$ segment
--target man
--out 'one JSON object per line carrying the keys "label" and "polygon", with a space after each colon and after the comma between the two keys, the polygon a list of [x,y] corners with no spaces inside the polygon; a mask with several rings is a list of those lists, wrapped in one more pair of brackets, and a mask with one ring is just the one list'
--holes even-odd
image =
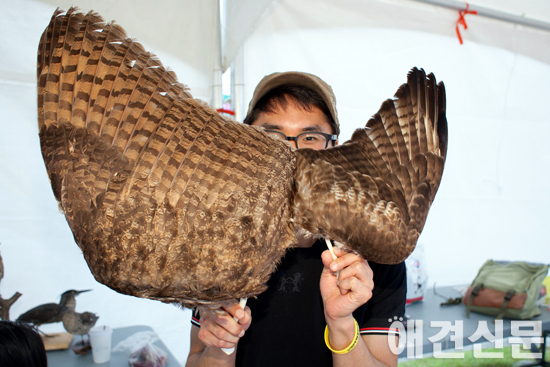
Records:
{"label": "man", "polygon": [[[404,263],[393,266],[368,263],[356,254],[334,249],[337,257],[334,261],[324,242],[298,234],[297,243],[285,256],[268,283],[269,289],[254,299],[250,299],[244,310],[235,302],[224,305],[225,314],[202,309],[201,314],[193,313],[190,352],[186,366],[283,366],[397,366],[397,356],[391,352],[388,341],[397,342],[397,331],[389,328],[392,322],[403,315],[406,295],[406,277]],[[339,130],[335,98],[330,86],[314,75],[295,72],[266,75],[256,88],[244,123],[260,127],[275,138],[286,140],[295,148],[325,149],[337,145]],[[236,352],[228,355],[220,349],[236,347]],[[356,332],[356,321],[361,333]]]}

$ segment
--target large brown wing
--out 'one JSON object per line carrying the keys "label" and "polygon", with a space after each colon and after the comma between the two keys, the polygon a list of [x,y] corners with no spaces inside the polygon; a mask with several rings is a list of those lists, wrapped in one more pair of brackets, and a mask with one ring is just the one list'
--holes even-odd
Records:
{"label": "large brown wing", "polygon": [[192,97],[172,72],[163,67],[160,61],[135,41],[126,37],[124,30],[116,24],[107,24],[95,13],[79,14],[73,8],[66,12],[56,11],[41,38],[38,53],[38,118],[42,153],[55,196],[94,276],[98,281],[121,293],[191,306],[199,304],[214,304],[226,299],[253,296],[263,291],[270,274],[294,237],[290,213],[296,157],[288,146],[269,137],[259,130],[223,119],[212,109]]}
{"label": "large brown wing", "polygon": [[366,128],[356,130],[351,139],[341,146],[322,151],[304,150],[297,151],[297,161],[295,211],[295,224],[314,234],[322,234],[342,243],[365,258],[376,262],[392,264],[401,262],[413,251],[440,183],[447,151],[447,124],[445,114],[445,92],[443,83],[437,84],[433,74],[426,76],[424,71],[414,68],[408,75],[408,81],[398,89],[395,100],[386,100],[378,112],[368,122]]}

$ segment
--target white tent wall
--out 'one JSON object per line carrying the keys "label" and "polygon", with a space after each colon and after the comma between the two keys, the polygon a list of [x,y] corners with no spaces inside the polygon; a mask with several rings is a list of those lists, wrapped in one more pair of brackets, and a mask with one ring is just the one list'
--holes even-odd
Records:
{"label": "white tent wall", "polygon": [[220,0],[222,17],[221,21],[222,35],[222,68],[225,71],[236,57],[239,50],[247,37],[255,28],[260,21],[266,10],[273,0]]}
{"label": "white tent wall", "polygon": [[[228,22],[227,30],[240,26],[253,31],[244,45],[244,100],[248,101],[257,82],[265,75],[275,71],[302,70],[318,74],[334,87],[337,96],[344,141],[376,111],[384,99],[392,96],[412,66],[424,67],[446,83],[450,142],[446,169],[441,187],[420,240],[425,246],[430,280],[439,284],[455,284],[468,282],[485,259],[494,258],[549,262],[550,223],[549,196],[545,184],[550,178],[550,149],[545,137],[550,136],[546,97],[550,94],[550,33],[467,15],[468,30],[462,32],[465,42],[460,46],[453,29],[459,14],[446,9],[405,1],[314,0],[277,1],[265,1],[252,14],[257,19],[246,24]],[[65,0],[53,1],[16,0],[2,6],[0,17],[0,106],[2,113],[0,121],[0,251],[6,269],[0,292],[5,299],[17,291],[24,295],[10,308],[12,319],[40,303],[57,301],[61,293],[68,289],[94,289],[78,297],[77,311],[93,311],[100,315],[99,323],[117,327],[139,324],[151,325],[179,360],[184,364],[189,346],[190,313],[163,303],[121,295],[96,282],[91,275],[52,194],[40,152],[36,116],[36,50],[40,36],[57,6],[66,9],[74,3]],[[114,19],[173,70],[197,98],[210,101],[215,50],[215,1],[116,1],[97,0],[77,3],[82,11],[96,10],[108,21]],[[489,32],[499,33],[505,40],[489,47]],[[42,327],[45,332],[61,331],[60,324]],[[236,34],[228,44],[237,45],[243,34]],[[234,1],[237,15],[247,6]],[[224,55],[229,56],[237,51],[226,49]]]}
{"label": "white tent wall", "polygon": [[[100,0],[75,2],[70,0],[43,0],[42,3],[50,4],[42,14],[47,22],[35,23],[31,27],[36,27],[37,35],[33,31],[33,37],[31,41],[37,44],[41,33],[47,25],[54,10],[58,7],[63,10],[67,10],[72,6],[77,6],[81,12],[87,12],[92,10],[100,14],[106,22],[114,21],[126,30],[128,37],[135,38],[149,51],[157,55],[164,65],[175,71],[179,79],[191,89],[194,97],[211,102],[212,73],[216,57],[220,57],[216,38],[218,30],[215,25],[220,21],[217,15],[218,9],[218,0],[162,0],[156,3],[146,0]],[[16,0],[15,4],[20,4],[22,11],[20,16],[36,12],[35,1],[23,0]]]}
{"label": "white tent wall", "polygon": [[[447,90],[447,115],[449,126],[449,149],[443,180],[419,242],[424,245],[430,282],[440,284],[461,284],[469,282],[483,262],[489,258],[550,263],[549,194],[545,185],[550,178],[550,145],[546,140],[550,130],[546,100],[550,93],[550,65],[510,51],[472,41],[480,31],[467,19],[470,28],[463,32],[464,44],[460,45],[454,30],[457,12],[425,5],[411,7],[407,13],[398,11],[394,2],[303,0],[299,2],[280,0],[272,3],[262,21],[244,45],[245,73],[245,101],[250,100],[254,87],[263,76],[275,71],[296,70],[310,72],[320,76],[332,86],[336,94],[342,133],[341,142],[348,140],[354,129],[363,126],[385,99],[393,96],[399,85],[406,81],[406,74],[412,66],[422,67],[444,82]],[[390,18],[411,19],[420,24],[443,18],[448,20],[449,35],[378,26]],[[539,46],[542,54],[550,52],[550,42]],[[343,24],[342,19],[350,19],[348,27]],[[504,23],[492,19],[485,22]]]}

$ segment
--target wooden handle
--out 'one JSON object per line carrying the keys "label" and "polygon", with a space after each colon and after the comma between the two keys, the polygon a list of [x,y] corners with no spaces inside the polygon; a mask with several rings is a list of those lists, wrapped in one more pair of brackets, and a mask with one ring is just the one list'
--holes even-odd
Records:
{"label": "wooden handle", "polygon": [[[325,241],[330,252],[333,258],[333,260],[336,260],[337,258],[337,256],[335,255],[331,241],[325,237]],[[339,279],[338,281],[339,275],[339,271],[337,271],[336,274],[337,279],[339,285]]]}
{"label": "wooden handle", "polygon": [[[223,352],[227,354],[227,355],[231,355],[234,352],[235,348],[233,347],[231,348],[221,348]],[[247,302],[247,298],[241,298],[239,304],[243,309],[244,311],[244,306],[245,308]],[[238,319],[236,318],[233,319],[237,322],[238,322]]]}

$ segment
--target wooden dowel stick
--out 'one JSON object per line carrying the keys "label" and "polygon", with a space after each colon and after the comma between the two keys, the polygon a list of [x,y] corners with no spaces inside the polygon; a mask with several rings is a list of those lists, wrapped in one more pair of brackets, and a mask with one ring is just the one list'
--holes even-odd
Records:
{"label": "wooden dowel stick", "polygon": [[[330,252],[333,258],[333,260],[336,260],[337,258],[337,256],[335,255],[331,241],[325,237],[325,241]],[[337,271],[336,274],[337,279],[339,285],[339,281],[338,279],[339,275],[339,271]]]}
{"label": "wooden dowel stick", "polygon": [[[222,351],[228,355],[230,355],[234,352],[235,348],[233,347],[231,348],[222,348]],[[243,311],[245,307],[247,302],[247,298],[241,298],[239,304],[243,309]],[[238,319],[236,318],[233,319],[238,322]]]}

